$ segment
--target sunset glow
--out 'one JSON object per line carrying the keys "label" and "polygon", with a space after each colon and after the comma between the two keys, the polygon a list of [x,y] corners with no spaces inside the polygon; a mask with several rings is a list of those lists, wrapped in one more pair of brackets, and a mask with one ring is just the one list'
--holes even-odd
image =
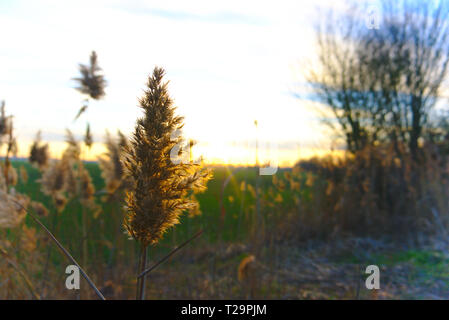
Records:
{"label": "sunset glow", "polygon": [[[52,156],[57,157],[62,151],[66,127],[81,140],[87,123],[91,125],[95,144],[85,159],[95,159],[102,153],[105,130],[109,129],[113,134],[117,128],[130,135],[136,117],[140,114],[138,104],[147,76],[155,65],[164,67],[170,80],[169,90],[174,98],[180,115],[185,116],[185,138],[198,140],[197,151],[210,163],[252,164],[255,158],[255,141],[278,144],[278,162],[289,166],[299,158],[330,151],[329,137],[321,128],[316,114],[309,106],[311,101],[297,99],[298,83],[303,83],[301,63],[313,54],[311,26],[308,22],[315,7],[304,1],[287,1],[275,6],[254,2],[211,3],[202,1],[188,2],[176,1],[164,4],[139,1],[98,1],[87,11],[83,9],[84,1],[68,1],[63,4],[48,0],[38,5],[31,1],[1,1],[0,28],[14,31],[3,35],[0,65],[0,99],[5,99],[8,112],[14,114],[16,133],[21,142],[19,156],[28,156],[28,147],[37,131],[41,129],[43,140],[50,143]],[[98,53],[99,63],[108,82],[105,99],[92,102],[87,111],[77,121],[73,120],[84,99],[74,88],[75,84],[71,79],[78,74],[78,64],[87,62],[89,53],[93,50]],[[258,120],[259,128],[257,133],[253,121]],[[101,26],[95,21],[101,15]],[[329,5],[328,1],[321,1],[323,5]],[[144,41],[151,35],[152,41]],[[157,49],[152,45],[159,42]]]}

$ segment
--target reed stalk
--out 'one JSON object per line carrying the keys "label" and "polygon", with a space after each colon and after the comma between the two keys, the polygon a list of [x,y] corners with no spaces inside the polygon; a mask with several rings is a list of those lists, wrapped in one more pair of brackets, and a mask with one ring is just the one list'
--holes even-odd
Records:
{"label": "reed stalk", "polygon": [[[136,300],[145,300],[145,295],[146,277],[138,277],[137,280],[137,289]],[[138,273],[139,274],[143,273],[145,271],[147,264],[147,246],[142,246],[140,252],[139,262]]]}
{"label": "reed stalk", "polygon": [[[141,248],[138,275],[145,271],[147,258],[147,246],[156,245],[166,232],[175,225],[179,223],[180,215],[184,212],[197,208],[198,202],[190,197],[190,192],[199,192],[205,190],[207,181],[211,178],[211,172],[203,168],[200,164],[182,163],[182,155],[187,150],[183,150],[179,147],[184,144],[180,132],[183,126],[183,118],[174,114],[176,109],[168,92],[168,83],[163,81],[165,71],[161,68],[156,67],[148,79],[147,88],[139,102],[143,112],[143,116],[137,120],[134,133],[129,145],[125,147],[124,162],[127,174],[130,178],[130,186],[126,194],[127,213],[124,223],[125,228],[130,236],[139,242]],[[137,282],[137,299],[144,299],[145,293],[145,277],[140,277]]]}
{"label": "reed stalk", "polygon": [[81,274],[85,279],[88,283],[90,287],[94,290],[98,297],[102,300],[106,300],[103,295],[98,289],[90,278],[84,270],[78,263],[65,248],[39,219],[33,214],[26,209],[23,205],[18,202],[14,200],[11,200],[27,212],[28,215],[40,226],[55,243],[57,246],[62,252],[72,263],[78,267]]}

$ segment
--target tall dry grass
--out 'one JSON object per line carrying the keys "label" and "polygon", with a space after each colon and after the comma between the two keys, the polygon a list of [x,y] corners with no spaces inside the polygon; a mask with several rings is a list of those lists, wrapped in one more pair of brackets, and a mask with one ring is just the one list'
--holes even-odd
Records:
{"label": "tall dry grass", "polygon": [[[156,245],[167,230],[178,224],[180,215],[187,210],[196,209],[197,203],[191,196],[192,192],[204,190],[211,175],[209,171],[194,163],[183,163],[173,158],[173,150],[183,139],[175,133],[183,127],[183,118],[175,115],[175,108],[172,100],[168,93],[167,82],[163,81],[165,70],[156,67],[147,82],[147,89],[139,102],[144,114],[142,118],[138,118],[132,139],[126,148],[125,163],[126,172],[131,180],[131,185],[126,194],[127,213],[124,225],[130,237],[134,238],[140,245],[141,249],[138,271],[139,276],[147,267],[147,248],[151,245]],[[145,276],[138,279],[137,299],[145,299]],[[180,149],[175,156],[179,156],[184,150]]]}
{"label": "tall dry grass", "polygon": [[290,172],[286,172],[284,178],[274,178],[275,191],[269,198],[272,204],[277,202],[281,205],[276,210],[284,210],[285,216],[277,220],[291,235],[302,239],[315,238],[326,238],[337,235],[380,236],[386,235],[397,240],[408,240],[416,242],[436,236],[447,235],[449,216],[448,161],[442,145],[427,143],[421,149],[421,156],[417,161],[404,149],[398,154],[391,145],[368,147],[354,154],[348,154],[342,158],[334,158],[330,157],[300,162]]}
{"label": "tall dry grass", "polygon": [[[145,276],[202,233],[200,232],[148,268],[147,263],[147,248],[158,244],[163,235],[177,224],[182,214],[188,213],[191,218],[200,213],[197,193],[203,190],[211,176],[209,171],[191,161],[184,163],[173,162],[171,151],[182,141],[180,136],[173,137],[173,133],[182,127],[183,119],[175,115],[175,110],[162,69],[156,68],[149,78],[144,96],[139,101],[144,114],[137,121],[133,137],[129,139],[119,132],[115,138],[107,134],[105,144],[108,152],[98,158],[105,189],[96,190],[86,163],[82,161],[82,147],[71,132],[67,131],[67,147],[60,159],[49,159],[49,148],[38,135],[30,150],[30,161],[39,171],[39,182],[42,193],[50,199],[48,208],[28,195],[18,193],[14,188],[19,180],[24,184],[31,183],[24,169],[18,174],[10,160],[18,148],[13,129],[12,116],[7,116],[3,103],[0,116],[0,141],[4,147],[4,159],[0,163],[0,255],[5,259],[0,259],[0,297],[8,299],[34,299],[62,297],[89,299],[101,291],[110,297],[129,298],[131,291],[137,287],[136,298],[145,299]],[[241,253],[251,257],[227,263],[227,268],[234,263],[233,278],[225,274],[224,288],[215,278],[224,274],[217,266],[220,260],[214,249],[227,258],[234,249],[223,238],[226,214],[225,204],[236,200],[225,196],[226,185],[234,178],[232,173],[225,179],[217,197],[219,246],[209,245],[207,255],[212,255],[209,271],[196,279],[207,292],[203,297],[217,297],[219,288],[233,292],[232,284],[237,284],[239,297],[267,296],[260,276],[255,276],[263,258],[269,256],[271,265],[263,269],[276,273],[278,241],[326,240],[342,236],[387,236],[398,241],[420,242],[447,235],[449,224],[447,140],[435,142],[428,141],[421,146],[419,158],[412,157],[405,147],[388,145],[371,146],[341,158],[324,157],[300,162],[292,168],[274,176],[270,185],[258,177],[253,185],[245,179],[237,188],[240,195],[236,228],[238,234],[247,234]],[[57,285],[64,275],[53,262],[56,255],[49,239],[56,241],[72,259],[79,259],[86,276],[92,274],[92,281],[101,283],[100,290],[83,290],[75,296]],[[94,99],[102,96],[95,85],[90,89],[87,72],[84,91]],[[27,212],[46,222],[46,227],[40,224],[26,219]],[[93,142],[88,124],[84,144],[89,149]],[[130,244],[130,236],[141,246],[135,250]],[[187,150],[180,149],[178,156],[182,156]],[[200,247],[192,251],[202,255]],[[140,260],[139,267],[135,268],[136,260]],[[112,229],[113,235],[105,236]]]}

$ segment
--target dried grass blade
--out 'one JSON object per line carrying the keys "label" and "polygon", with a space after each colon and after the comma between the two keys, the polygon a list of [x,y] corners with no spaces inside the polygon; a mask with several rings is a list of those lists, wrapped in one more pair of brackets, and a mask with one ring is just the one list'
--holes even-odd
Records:
{"label": "dried grass blade", "polygon": [[31,282],[27,276],[15,262],[11,259],[9,254],[4,249],[0,247],[0,254],[3,255],[7,262],[13,269],[17,271],[24,281],[28,289],[32,295],[34,299],[39,300],[40,300],[40,296],[37,294]]}
{"label": "dried grass blade", "polygon": [[79,268],[81,274],[86,280],[91,287],[96,293],[98,297],[102,300],[106,300],[103,295],[98,289],[93,282],[82,268],[71,255],[62,245],[55,237],[38,218],[30,212],[18,202],[14,200],[11,200],[14,202],[27,212],[28,215],[31,216],[33,220],[41,226],[64,254],[71,262]]}

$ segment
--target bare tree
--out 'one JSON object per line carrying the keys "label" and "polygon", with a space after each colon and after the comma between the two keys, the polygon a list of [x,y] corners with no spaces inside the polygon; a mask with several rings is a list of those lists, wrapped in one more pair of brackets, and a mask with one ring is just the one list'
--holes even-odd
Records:
{"label": "bare tree", "polygon": [[405,0],[399,1],[383,0],[380,8],[378,25],[379,29],[369,29],[365,22],[368,8],[355,4],[344,15],[331,13],[316,26],[319,69],[310,71],[306,78],[314,89],[316,97],[331,108],[345,137],[348,150],[357,151],[368,145],[386,141],[393,142],[399,152],[398,144],[406,145],[411,153],[416,156],[419,148],[419,141],[429,123],[429,115],[439,98],[444,81],[447,75],[449,56],[449,6],[447,0],[422,2]]}

